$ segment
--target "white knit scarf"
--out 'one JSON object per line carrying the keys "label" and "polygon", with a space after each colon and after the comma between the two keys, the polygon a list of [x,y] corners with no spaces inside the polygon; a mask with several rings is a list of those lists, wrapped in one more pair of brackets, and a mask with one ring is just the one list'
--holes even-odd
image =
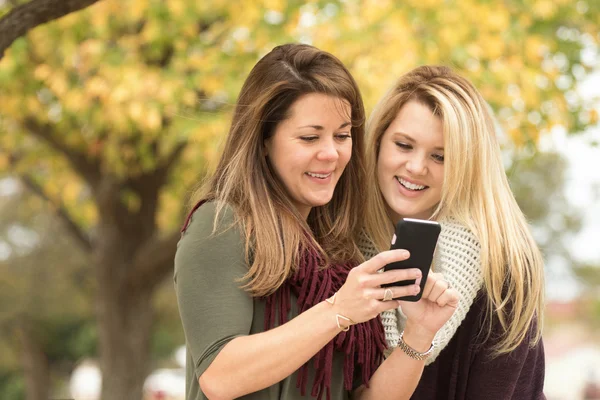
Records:
{"label": "white knit scarf", "polygon": [[[460,299],[457,309],[453,315],[438,332],[435,337],[435,346],[431,356],[427,358],[426,364],[432,363],[449,342],[464,319],[478,292],[483,285],[483,275],[480,258],[481,247],[477,238],[469,229],[452,219],[447,219],[440,222],[442,229],[439,237],[433,262],[433,271],[442,274],[451,287],[459,291]],[[400,309],[382,312],[381,317],[385,332],[386,341],[390,350],[398,346],[399,332],[403,331],[406,322],[406,318]],[[377,252],[370,240],[365,236],[359,243],[359,247],[366,259],[373,257]]]}

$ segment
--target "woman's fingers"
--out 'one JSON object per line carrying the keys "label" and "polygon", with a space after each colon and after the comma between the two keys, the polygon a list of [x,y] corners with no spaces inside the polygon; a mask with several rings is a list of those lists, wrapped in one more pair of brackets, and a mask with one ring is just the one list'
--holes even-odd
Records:
{"label": "woman's fingers", "polygon": [[417,294],[420,289],[416,283],[404,286],[391,286],[383,289],[380,285],[391,284],[401,281],[415,281],[421,278],[422,272],[416,268],[392,270],[379,272],[385,265],[408,259],[410,254],[404,250],[394,250],[381,253],[351,270],[344,284],[337,294],[335,305],[341,314],[358,323],[375,317],[381,312],[399,307],[399,302],[393,299]]}
{"label": "woman's fingers", "polygon": [[420,287],[417,285],[409,285],[407,286],[392,286],[384,288],[376,288],[372,289],[367,292],[367,297],[373,299],[380,300],[385,302],[402,297],[416,295],[420,291]]}
{"label": "woman's fingers", "polygon": [[399,249],[397,250],[391,250],[382,252],[373,257],[369,260],[356,267],[368,273],[375,273],[386,265],[391,263],[406,260],[411,256],[407,250]]}
{"label": "woman's fingers", "polygon": [[405,269],[391,270],[380,273],[373,274],[369,275],[368,282],[368,287],[378,287],[385,284],[389,284],[397,282],[411,280],[409,281],[414,281],[419,278],[421,278],[422,273],[419,269],[413,268]]}
{"label": "woman's fingers", "polygon": [[450,306],[448,307],[457,308],[460,297],[457,290],[453,289],[454,288],[449,288],[442,293],[436,300],[437,305],[441,307]]}
{"label": "woman's fingers", "polygon": [[435,273],[430,271],[427,278],[423,291],[422,296],[424,298],[430,299],[431,297],[431,293],[434,288],[437,284],[438,281],[443,281],[443,275],[439,273]]}
{"label": "woman's fingers", "polygon": [[446,291],[449,287],[447,282],[441,279],[439,279],[433,284],[431,290],[428,295],[428,299],[433,302],[436,302],[439,296]]}
{"label": "woman's fingers", "polygon": [[430,301],[435,302],[441,307],[446,305],[455,306],[457,305],[459,298],[458,292],[454,289],[449,287],[449,284],[444,279],[442,274],[430,272],[422,296]]}

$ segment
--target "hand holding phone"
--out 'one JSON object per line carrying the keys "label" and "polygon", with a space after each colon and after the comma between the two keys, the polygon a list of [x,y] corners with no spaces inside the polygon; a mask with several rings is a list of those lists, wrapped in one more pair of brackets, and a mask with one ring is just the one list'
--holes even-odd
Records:
{"label": "hand holding phone", "polygon": [[[421,270],[422,274],[419,294],[412,296],[405,296],[394,300],[400,300],[417,302],[421,298],[432,262],[438,238],[441,231],[441,226],[435,221],[424,220],[408,218],[404,218],[397,223],[395,233],[392,239],[391,249],[407,249],[410,253],[410,257],[406,260],[389,264],[384,267],[385,271],[392,269],[400,269],[417,268]],[[382,287],[415,285],[415,280],[408,280],[382,285]]]}

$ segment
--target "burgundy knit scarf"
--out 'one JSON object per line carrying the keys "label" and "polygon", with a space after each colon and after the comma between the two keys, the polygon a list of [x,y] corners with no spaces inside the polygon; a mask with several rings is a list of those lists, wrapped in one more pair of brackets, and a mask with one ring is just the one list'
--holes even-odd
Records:
{"label": "burgundy knit scarf", "polygon": [[[344,352],[344,388],[349,391],[352,389],[354,373],[356,362],[360,367],[363,383],[368,386],[368,382],[381,362],[386,345],[385,337],[381,320],[379,316],[366,322],[350,326],[349,331],[341,332],[327,344],[310,360],[300,368],[297,381],[297,385],[304,397],[306,393],[306,386],[308,379],[308,363],[313,362],[315,369],[315,378],[310,395],[320,400],[325,392],[327,400],[331,399],[330,387],[331,383],[334,351]],[[302,259],[296,274],[285,282],[275,293],[266,298],[265,325],[265,330],[273,328],[277,320],[280,324],[287,322],[287,315],[291,308],[291,292],[298,297],[297,303],[298,313],[302,313],[317,304],[334,295],[343,285],[350,270],[355,266],[351,263],[341,264],[334,264],[325,269],[320,268],[323,264],[322,258],[316,250],[303,252]]]}
{"label": "burgundy knit scarf", "polygon": [[[368,382],[382,361],[386,343],[381,318],[377,316],[369,321],[350,326],[349,330],[341,332],[299,369],[297,384],[302,396],[306,396],[306,387],[308,379],[308,364],[313,361],[315,369],[315,378],[310,395],[321,400],[324,393],[327,400],[331,400],[331,383],[334,351],[344,352],[344,388],[348,391],[352,390],[355,364],[360,366],[363,383],[368,386]],[[291,309],[291,294],[294,293],[297,297],[298,314],[303,312],[334,295],[344,284],[349,272],[355,265],[351,263],[331,265],[323,270],[324,261],[316,250],[303,251],[301,262],[295,275],[287,280],[276,292],[266,298],[265,321],[265,331],[274,328],[276,323],[280,325],[288,321],[287,315]],[[192,214],[206,201],[199,201],[188,215],[180,232],[185,232],[191,220]]]}

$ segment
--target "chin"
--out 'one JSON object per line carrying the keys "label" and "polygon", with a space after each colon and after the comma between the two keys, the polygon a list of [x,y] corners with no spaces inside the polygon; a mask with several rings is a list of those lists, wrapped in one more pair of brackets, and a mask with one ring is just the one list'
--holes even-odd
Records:
{"label": "chin", "polygon": [[332,197],[333,196],[325,198],[318,199],[314,199],[314,200],[310,202],[312,208],[313,207],[318,207],[323,206],[327,204],[331,201]]}
{"label": "chin", "polygon": [[403,207],[399,207],[394,210],[396,214],[402,217],[403,218],[413,218],[422,219],[424,218],[418,216],[421,216],[425,211],[426,210]]}

